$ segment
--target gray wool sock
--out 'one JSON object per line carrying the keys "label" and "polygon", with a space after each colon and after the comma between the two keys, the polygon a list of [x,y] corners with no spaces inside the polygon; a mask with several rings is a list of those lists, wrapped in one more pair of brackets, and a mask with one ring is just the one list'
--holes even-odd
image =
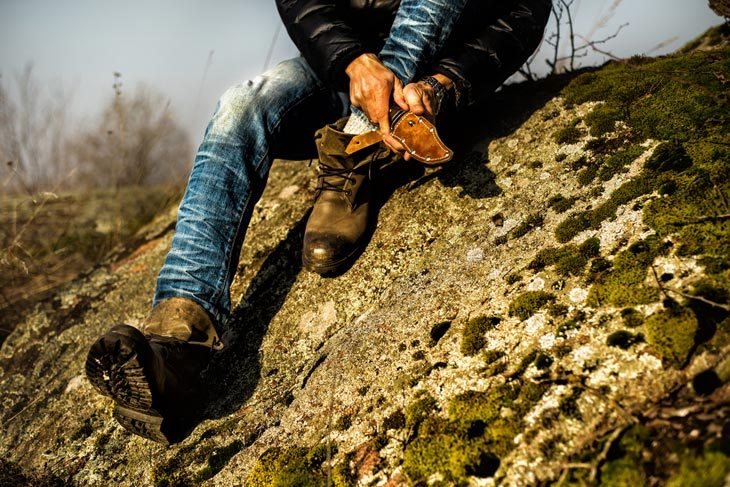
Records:
{"label": "gray wool sock", "polygon": [[356,135],[378,130],[378,125],[372,124],[361,110],[354,108],[343,130],[344,133],[349,134],[358,134]]}

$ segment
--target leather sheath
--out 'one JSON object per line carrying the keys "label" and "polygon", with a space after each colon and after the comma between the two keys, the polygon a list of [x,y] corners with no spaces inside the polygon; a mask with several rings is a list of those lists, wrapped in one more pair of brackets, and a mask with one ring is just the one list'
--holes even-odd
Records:
{"label": "leather sheath", "polygon": [[[426,165],[438,165],[450,161],[453,157],[453,152],[441,140],[434,125],[424,117],[398,109],[390,109],[391,135],[400,142],[414,159]],[[381,141],[383,137],[377,130],[354,136],[346,148],[346,154],[352,154],[368,147]]]}

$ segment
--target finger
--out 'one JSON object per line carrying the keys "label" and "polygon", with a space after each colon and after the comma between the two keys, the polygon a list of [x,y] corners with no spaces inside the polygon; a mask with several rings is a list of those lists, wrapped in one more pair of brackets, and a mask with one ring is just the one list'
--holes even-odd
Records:
{"label": "finger", "polygon": [[406,152],[406,148],[400,141],[390,134],[388,134],[383,136],[383,140],[390,149],[401,154]]}
{"label": "finger", "polygon": [[410,107],[410,111],[418,115],[422,115],[425,110],[423,103],[423,92],[419,89],[415,88],[408,90],[409,89],[404,90],[404,94],[406,101]]}
{"label": "finger", "polygon": [[377,124],[379,125],[381,134],[385,135],[390,134],[390,122],[389,117],[387,111],[386,114],[377,120]]}
{"label": "finger", "polygon": [[403,84],[397,78],[394,85],[393,97],[396,104],[402,109],[407,111],[410,109],[408,104],[404,96],[403,89]]}
{"label": "finger", "polygon": [[428,96],[423,99],[423,103],[425,111],[424,115],[429,121],[433,122],[435,118],[433,107],[431,100]]}

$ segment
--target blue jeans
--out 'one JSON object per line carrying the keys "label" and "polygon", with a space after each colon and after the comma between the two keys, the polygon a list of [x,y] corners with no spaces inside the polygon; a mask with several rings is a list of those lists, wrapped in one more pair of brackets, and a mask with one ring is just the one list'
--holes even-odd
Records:
{"label": "blue jeans", "polygon": [[[242,243],[254,206],[263,192],[271,164],[278,157],[293,157],[286,151],[301,144],[302,138],[310,140],[317,129],[345,115],[348,109],[347,97],[330,89],[321,82],[303,58],[296,58],[282,63],[253,80],[230,88],[222,96],[198,150],[186,191],[179,208],[176,230],[170,250],[159,275],[153,304],[172,297],[188,298],[198,303],[219,323],[225,322],[230,312],[230,286],[236,270]],[[466,0],[402,0],[390,33],[379,57],[403,82],[410,82],[444,44]]]}

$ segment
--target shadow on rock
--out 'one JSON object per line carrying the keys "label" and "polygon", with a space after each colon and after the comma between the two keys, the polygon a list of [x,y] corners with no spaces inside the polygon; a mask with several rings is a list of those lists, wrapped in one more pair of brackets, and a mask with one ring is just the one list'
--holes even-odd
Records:
{"label": "shadow on rock", "polygon": [[208,411],[209,417],[218,418],[228,415],[238,410],[252,395],[261,375],[261,365],[260,348],[271,321],[283,304],[301,269],[301,253],[304,230],[309,213],[308,211],[289,231],[286,236],[274,249],[266,259],[258,272],[251,282],[242,300],[242,304],[234,309],[225,331],[234,337],[220,353],[209,371],[209,376],[213,378],[212,404]]}

